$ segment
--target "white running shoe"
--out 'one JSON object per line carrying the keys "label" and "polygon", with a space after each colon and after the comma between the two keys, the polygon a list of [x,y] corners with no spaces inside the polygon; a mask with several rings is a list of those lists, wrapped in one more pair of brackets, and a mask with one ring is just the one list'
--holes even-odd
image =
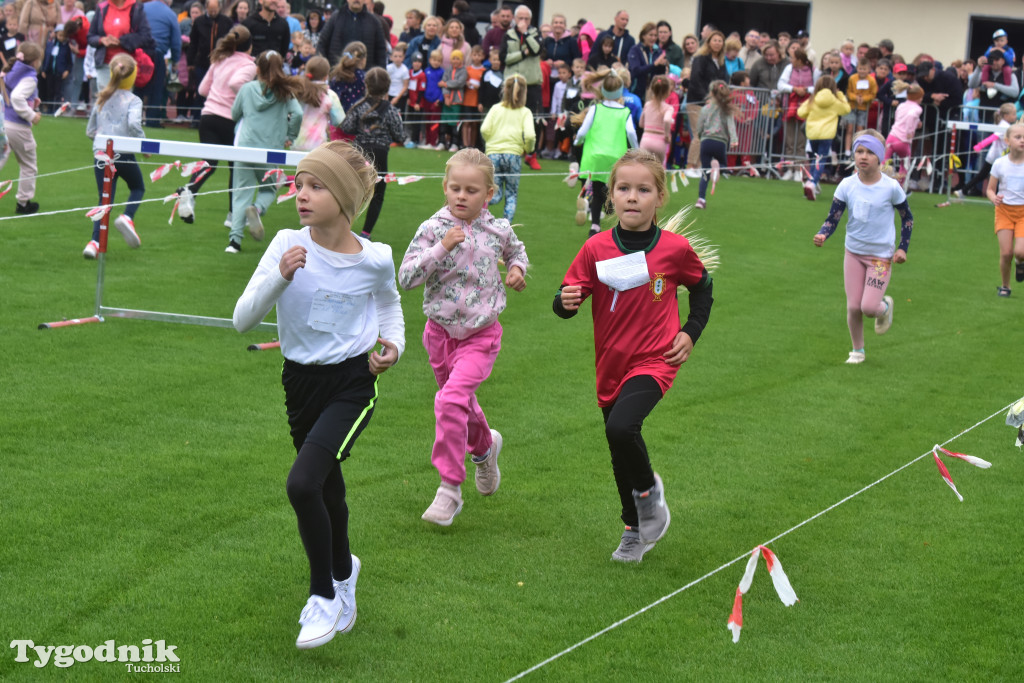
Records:
{"label": "white running shoe", "polygon": [[247,227],[249,232],[255,241],[262,241],[265,233],[260,215],[259,210],[256,206],[248,206],[245,211]]}
{"label": "white running shoe", "polygon": [[865,352],[861,351],[851,351],[845,364],[862,364],[865,360]]}
{"label": "white running shoe", "polygon": [[816,196],[814,185],[812,181],[808,180],[803,183],[803,189],[804,195],[808,200],[813,201],[815,200]]}
{"label": "white running shoe", "polygon": [[337,596],[341,596],[342,604],[342,611],[335,630],[340,633],[347,633],[353,628],[357,614],[355,594],[356,584],[361,567],[361,562],[357,556],[351,554],[352,562],[352,571],[350,577],[343,581],[334,580],[333,585]]}
{"label": "white running shoe", "polygon": [[642,542],[652,544],[660,540],[666,532],[670,523],[670,513],[665,500],[663,483],[659,475],[654,473],[655,485],[645,492],[633,490],[633,496],[638,515],[638,525],[639,537]]}
{"label": "white running shoe", "polygon": [[229,211],[226,216],[226,218],[223,224],[226,227],[230,229],[232,226],[232,212]]}
{"label": "white running shoe", "polygon": [[793,176],[793,171],[791,168],[787,168],[787,170],[782,174],[781,179],[783,181],[788,181],[792,180]]}
{"label": "white running shoe", "polygon": [[491,429],[492,445],[482,460],[477,461],[476,457],[471,458],[476,466],[475,477],[476,488],[480,494],[486,496],[491,495],[497,491],[500,485],[501,476],[497,461],[503,445],[503,437],[497,430]]}
{"label": "white running shoe", "polygon": [[135,249],[140,247],[141,241],[135,229],[132,219],[123,214],[115,220],[115,226],[122,235],[129,247]]}
{"label": "white running shoe", "polygon": [[82,254],[85,259],[96,259],[98,255],[99,251],[99,244],[96,240],[91,240],[84,249]]}
{"label": "white running shoe", "polygon": [[455,518],[461,511],[463,502],[459,488],[446,485],[442,483],[439,487],[432,503],[420,518],[424,520],[443,526],[450,526]]}
{"label": "white running shoe", "polygon": [[689,178],[695,179],[699,179],[701,175],[701,169],[697,168],[688,168],[684,170],[684,175]]}
{"label": "white running shoe", "polygon": [[343,602],[341,594],[336,592],[335,598],[331,600],[317,595],[310,596],[300,615],[299,623],[302,627],[295,645],[300,649],[311,649],[329,642],[335,635],[337,626],[343,611]]}
{"label": "white running shoe", "polygon": [[875,332],[880,335],[885,334],[891,326],[893,319],[893,298],[887,295],[883,297],[883,301],[887,304],[886,312],[881,316],[875,318]]}
{"label": "white running shoe", "polygon": [[454,152],[452,153],[459,151],[459,147],[455,144],[451,144],[448,149],[449,152]]}
{"label": "white running shoe", "polygon": [[655,543],[646,543],[640,540],[638,531],[635,527],[626,526],[621,538],[619,545],[610,558],[614,561],[623,562],[640,563],[645,553],[654,547]]}

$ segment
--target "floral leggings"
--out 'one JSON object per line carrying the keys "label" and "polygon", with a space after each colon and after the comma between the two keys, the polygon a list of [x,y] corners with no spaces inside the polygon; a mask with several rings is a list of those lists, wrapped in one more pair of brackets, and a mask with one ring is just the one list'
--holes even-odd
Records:
{"label": "floral leggings", "polygon": [[522,161],[521,156],[512,154],[490,154],[489,157],[495,167],[495,181],[499,189],[491,203],[497,203],[503,196],[505,201],[504,212],[504,218],[511,222],[516,211],[518,190]]}

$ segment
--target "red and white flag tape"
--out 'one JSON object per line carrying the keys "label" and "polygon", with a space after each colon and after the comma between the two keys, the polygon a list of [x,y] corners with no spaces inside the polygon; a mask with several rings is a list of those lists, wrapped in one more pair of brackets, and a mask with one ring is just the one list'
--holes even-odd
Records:
{"label": "red and white flag tape", "polygon": [[281,169],[269,169],[264,175],[262,179],[265,183],[268,179],[274,178],[275,185],[278,190],[287,182],[288,177],[285,171]]}
{"label": "red and white flag tape", "polygon": [[196,173],[210,168],[210,164],[204,160],[199,160],[185,164],[181,164],[180,168],[182,177],[189,177]]}
{"label": "red and white flag tape", "polygon": [[108,213],[111,209],[111,205],[102,205],[92,209],[86,213],[86,217],[90,219],[95,220],[101,219],[104,214]]}
{"label": "red and white flag tape", "polygon": [[161,202],[165,204],[173,200],[174,204],[168,221],[168,225],[172,225],[174,217],[178,209],[179,205],[179,194],[176,192],[163,198],[163,202]]}
{"label": "red and white flag tape", "polygon": [[679,191],[678,180],[678,172],[671,172],[670,175],[670,192],[675,193]]}
{"label": "red and white flag tape", "polygon": [[763,554],[777,594],[784,605],[791,606],[799,600],[776,555],[765,546],[759,545],[752,552],[735,595],[733,608],[726,627],[733,632],[733,643],[738,643],[743,622],[742,617],[742,596],[750,590],[759,557]]}
{"label": "red and white flag tape", "polygon": [[383,176],[378,176],[378,182],[382,181],[386,183],[392,183],[397,182],[398,176],[394,173],[389,172]]}
{"label": "red and white flag tape", "polygon": [[116,174],[116,168],[114,160],[103,151],[97,150],[94,153],[94,159],[98,164],[99,168],[104,168],[110,165]]}
{"label": "red and white flag tape", "polygon": [[58,109],[54,114],[54,117],[59,117],[67,111],[70,107],[70,102],[64,102]]}
{"label": "red and white flag tape", "polygon": [[290,199],[293,199],[297,193],[297,189],[294,182],[291,182],[289,185],[287,190],[276,198],[276,203],[281,203]]}
{"label": "red and white flag tape", "polygon": [[987,469],[991,467],[991,463],[983,459],[977,457],[950,451],[936,444],[933,449],[933,456],[940,474],[947,484],[953,491],[961,503],[964,499],[953,481],[948,469],[940,458],[939,453],[962,460],[970,464],[983,469]]}
{"label": "red and white flag tape", "polygon": [[400,186],[404,186],[405,185],[423,180],[424,178],[423,176],[409,175],[398,179],[397,181]]}
{"label": "red and white flag tape", "polygon": [[0,199],[10,192],[13,186],[13,180],[7,180],[0,184]]}
{"label": "red and white flag tape", "polygon": [[150,174],[151,182],[155,182],[165,177],[173,168],[181,169],[181,160],[175,160],[175,161],[164,164],[154,169]]}

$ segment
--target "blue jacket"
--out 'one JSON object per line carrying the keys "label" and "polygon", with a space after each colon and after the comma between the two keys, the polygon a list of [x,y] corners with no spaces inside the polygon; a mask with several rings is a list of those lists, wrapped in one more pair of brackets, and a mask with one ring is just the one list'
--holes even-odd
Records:
{"label": "blue jacket", "polygon": [[425,35],[421,34],[413,38],[408,45],[406,56],[404,63],[411,71],[412,67],[412,60],[417,52],[421,55],[423,60],[422,65],[425,70],[429,65],[429,56],[430,52],[440,47],[440,37],[436,36],[424,46]]}
{"label": "blue jacket", "polygon": [[655,75],[666,73],[667,65],[654,65],[655,61],[663,51],[655,44],[650,51],[642,44],[635,44],[628,53],[628,66],[632,81],[631,91],[637,94],[641,99],[645,98],[649,81]]}
{"label": "blue jacket", "polygon": [[172,64],[176,64],[180,58],[182,44],[180,27],[175,13],[161,0],[153,0],[145,2],[143,6],[155,45],[155,49],[161,57],[170,49]]}
{"label": "blue jacket", "polygon": [[[43,61],[40,73],[48,78],[55,75],[57,79],[60,79],[63,73],[71,70],[73,63],[73,56],[68,42],[62,43],[54,39],[48,42],[44,52]],[[55,47],[57,50],[57,55],[53,54]]]}

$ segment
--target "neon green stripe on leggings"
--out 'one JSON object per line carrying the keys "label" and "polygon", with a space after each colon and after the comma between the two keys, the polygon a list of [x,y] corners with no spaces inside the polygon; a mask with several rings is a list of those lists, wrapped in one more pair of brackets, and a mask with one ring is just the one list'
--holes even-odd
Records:
{"label": "neon green stripe on leggings", "polygon": [[370,412],[373,408],[378,397],[378,383],[379,375],[374,380],[374,393],[369,403],[356,420],[345,438],[340,448],[336,457],[340,459],[342,454],[345,450],[361,425],[367,417]]}

